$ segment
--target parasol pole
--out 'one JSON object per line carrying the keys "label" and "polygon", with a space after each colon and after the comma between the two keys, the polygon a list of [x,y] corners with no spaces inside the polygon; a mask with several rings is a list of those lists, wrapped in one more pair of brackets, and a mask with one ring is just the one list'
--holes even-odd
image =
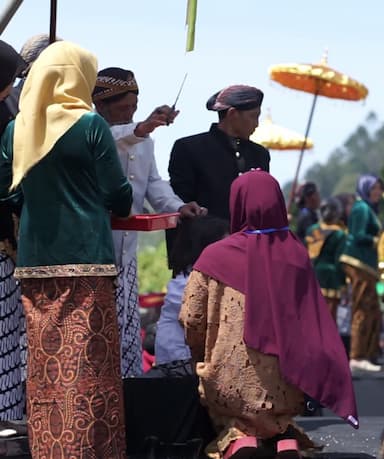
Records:
{"label": "parasol pole", "polygon": [[287,210],[289,214],[289,212],[294,199],[295,194],[297,186],[299,174],[302,162],[305,149],[307,144],[307,140],[312,122],[314,112],[317,100],[319,94],[317,91],[314,96],[310,113],[306,129],[303,143],[301,149],[297,166],[291,189],[287,206]]}
{"label": "parasol pole", "polygon": [[56,32],[57,12],[57,0],[51,0],[50,5],[50,25],[49,42],[50,44],[55,42],[56,40]]}
{"label": "parasol pole", "polygon": [[0,35],[3,33],[8,24],[11,20],[20,6],[22,4],[23,0],[10,0],[3,10],[0,14]]}

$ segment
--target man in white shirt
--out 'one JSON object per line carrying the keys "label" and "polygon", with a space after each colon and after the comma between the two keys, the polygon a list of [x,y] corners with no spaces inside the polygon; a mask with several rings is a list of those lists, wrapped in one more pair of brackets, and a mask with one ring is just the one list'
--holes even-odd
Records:
{"label": "man in white shirt", "polygon": [[[93,96],[94,103],[99,114],[103,116],[111,127],[123,168],[133,188],[133,197],[132,214],[139,214],[143,212],[145,198],[157,213],[180,211],[181,217],[191,217],[207,213],[206,209],[193,202],[186,204],[176,195],[167,181],[162,180],[157,169],[154,153],[154,144],[149,135],[156,127],[168,125],[173,122],[178,113],[165,105],[154,110],[147,119],[139,123],[133,122],[133,116],[137,109],[138,95],[138,88],[133,72],[119,68],[107,68],[99,72]],[[118,286],[116,292],[116,297],[121,343],[121,368],[123,378],[142,375],[142,354],[140,332],[140,321],[138,305],[137,270],[136,252],[137,248],[137,233],[133,231],[113,231],[113,236],[118,274]]]}

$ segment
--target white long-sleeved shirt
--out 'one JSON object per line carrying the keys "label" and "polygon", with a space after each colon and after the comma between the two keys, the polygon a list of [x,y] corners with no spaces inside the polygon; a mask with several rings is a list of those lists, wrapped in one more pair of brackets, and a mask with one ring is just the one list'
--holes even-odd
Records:
{"label": "white long-sleeved shirt", "polygon": [[[111,127],[112,134],[114,138],[120,158],[123,169],[132,187],[133,195],[132,214],[138,214],[143,213],[144,202],[145,198],[157,213],[172,212],[176,212],[184,203],[174,192],[168,182],[162,179],[158,172],[154,154],[154,145],[153,140],[149,137],[138,137],[133,133],[138,123],[128,123],[130,124],[116,125]],[[117,230],[113,232],[113,237],[116,261],[119,266],[126,266],[136,254],[137,248],[137,232],[133,231],[121,231]]]}

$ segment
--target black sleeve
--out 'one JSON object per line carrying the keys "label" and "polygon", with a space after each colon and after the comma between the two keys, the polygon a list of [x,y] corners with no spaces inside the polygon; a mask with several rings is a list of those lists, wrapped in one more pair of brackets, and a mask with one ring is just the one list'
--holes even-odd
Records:
{"label": "black sleeve", "polygon": [[266,149],[265,148],[266,162],[266,172],[270,172],[270,154],[268,150]]}
{"label": "black sleeve", "polygon": [[183,139],[180,139],[175,142],[171,152],[168,170],[170,179],[170,183],[174,191],[184,202],[188,202],[196,200],[196,173],[193,164],[193,156],[194,152],[192,150]]}

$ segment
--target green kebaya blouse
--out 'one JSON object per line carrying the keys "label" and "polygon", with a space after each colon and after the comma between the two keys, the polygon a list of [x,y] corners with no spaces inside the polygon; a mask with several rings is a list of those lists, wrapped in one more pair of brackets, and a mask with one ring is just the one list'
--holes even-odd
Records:
{"label": "green kebaya blouse", "polygon": [[311,226],[307,231],[307,235],[311,236],[319,232],[324,232],[324,241],[318,256],[312,260],[314,265],[315,272],[324,296],[329,297],[339,297],[341,288],[345,285],[345,276],[339,260],[341,254],[344,248],[346,237],[346,232],[337,225],[327,225],[324,223],[318,223]]}
{"label": "green kebaya blouse", "polygon": [[348,221],[348,232],[345,246],[340,261],[365,270],[373,274],[377,273],[378,265],[377,241],[381,228],[381,224],[373,210],[364,200],[358,199],[353,206]]}
{"label": "green kebaya blouse", "polygon": [[[20,222],[17,262],[19,272],[26,268],[40,267],[31,271],[30,276],[27,269],[20,277],[40,277],[91,274],[105,275],[109,272],[114,273],[114,257],[110,221],[110,212],[122,217],[129,216],[132,200],[131,187],[123,173],[113,139],[109,128],[105,121],[96,113],[87,113],[80,118],[56,143],[50,153],[28,171],[21,183],[20,190],[23,194],[24,202]],[[2,138],[0,156],[0,198],[6,199],[12,178],[13,138],[14,123],[12,122],[7,128]],[[47,267],[56,267],[53,271]],[[105,266],[110,267],[104,272]]]}

